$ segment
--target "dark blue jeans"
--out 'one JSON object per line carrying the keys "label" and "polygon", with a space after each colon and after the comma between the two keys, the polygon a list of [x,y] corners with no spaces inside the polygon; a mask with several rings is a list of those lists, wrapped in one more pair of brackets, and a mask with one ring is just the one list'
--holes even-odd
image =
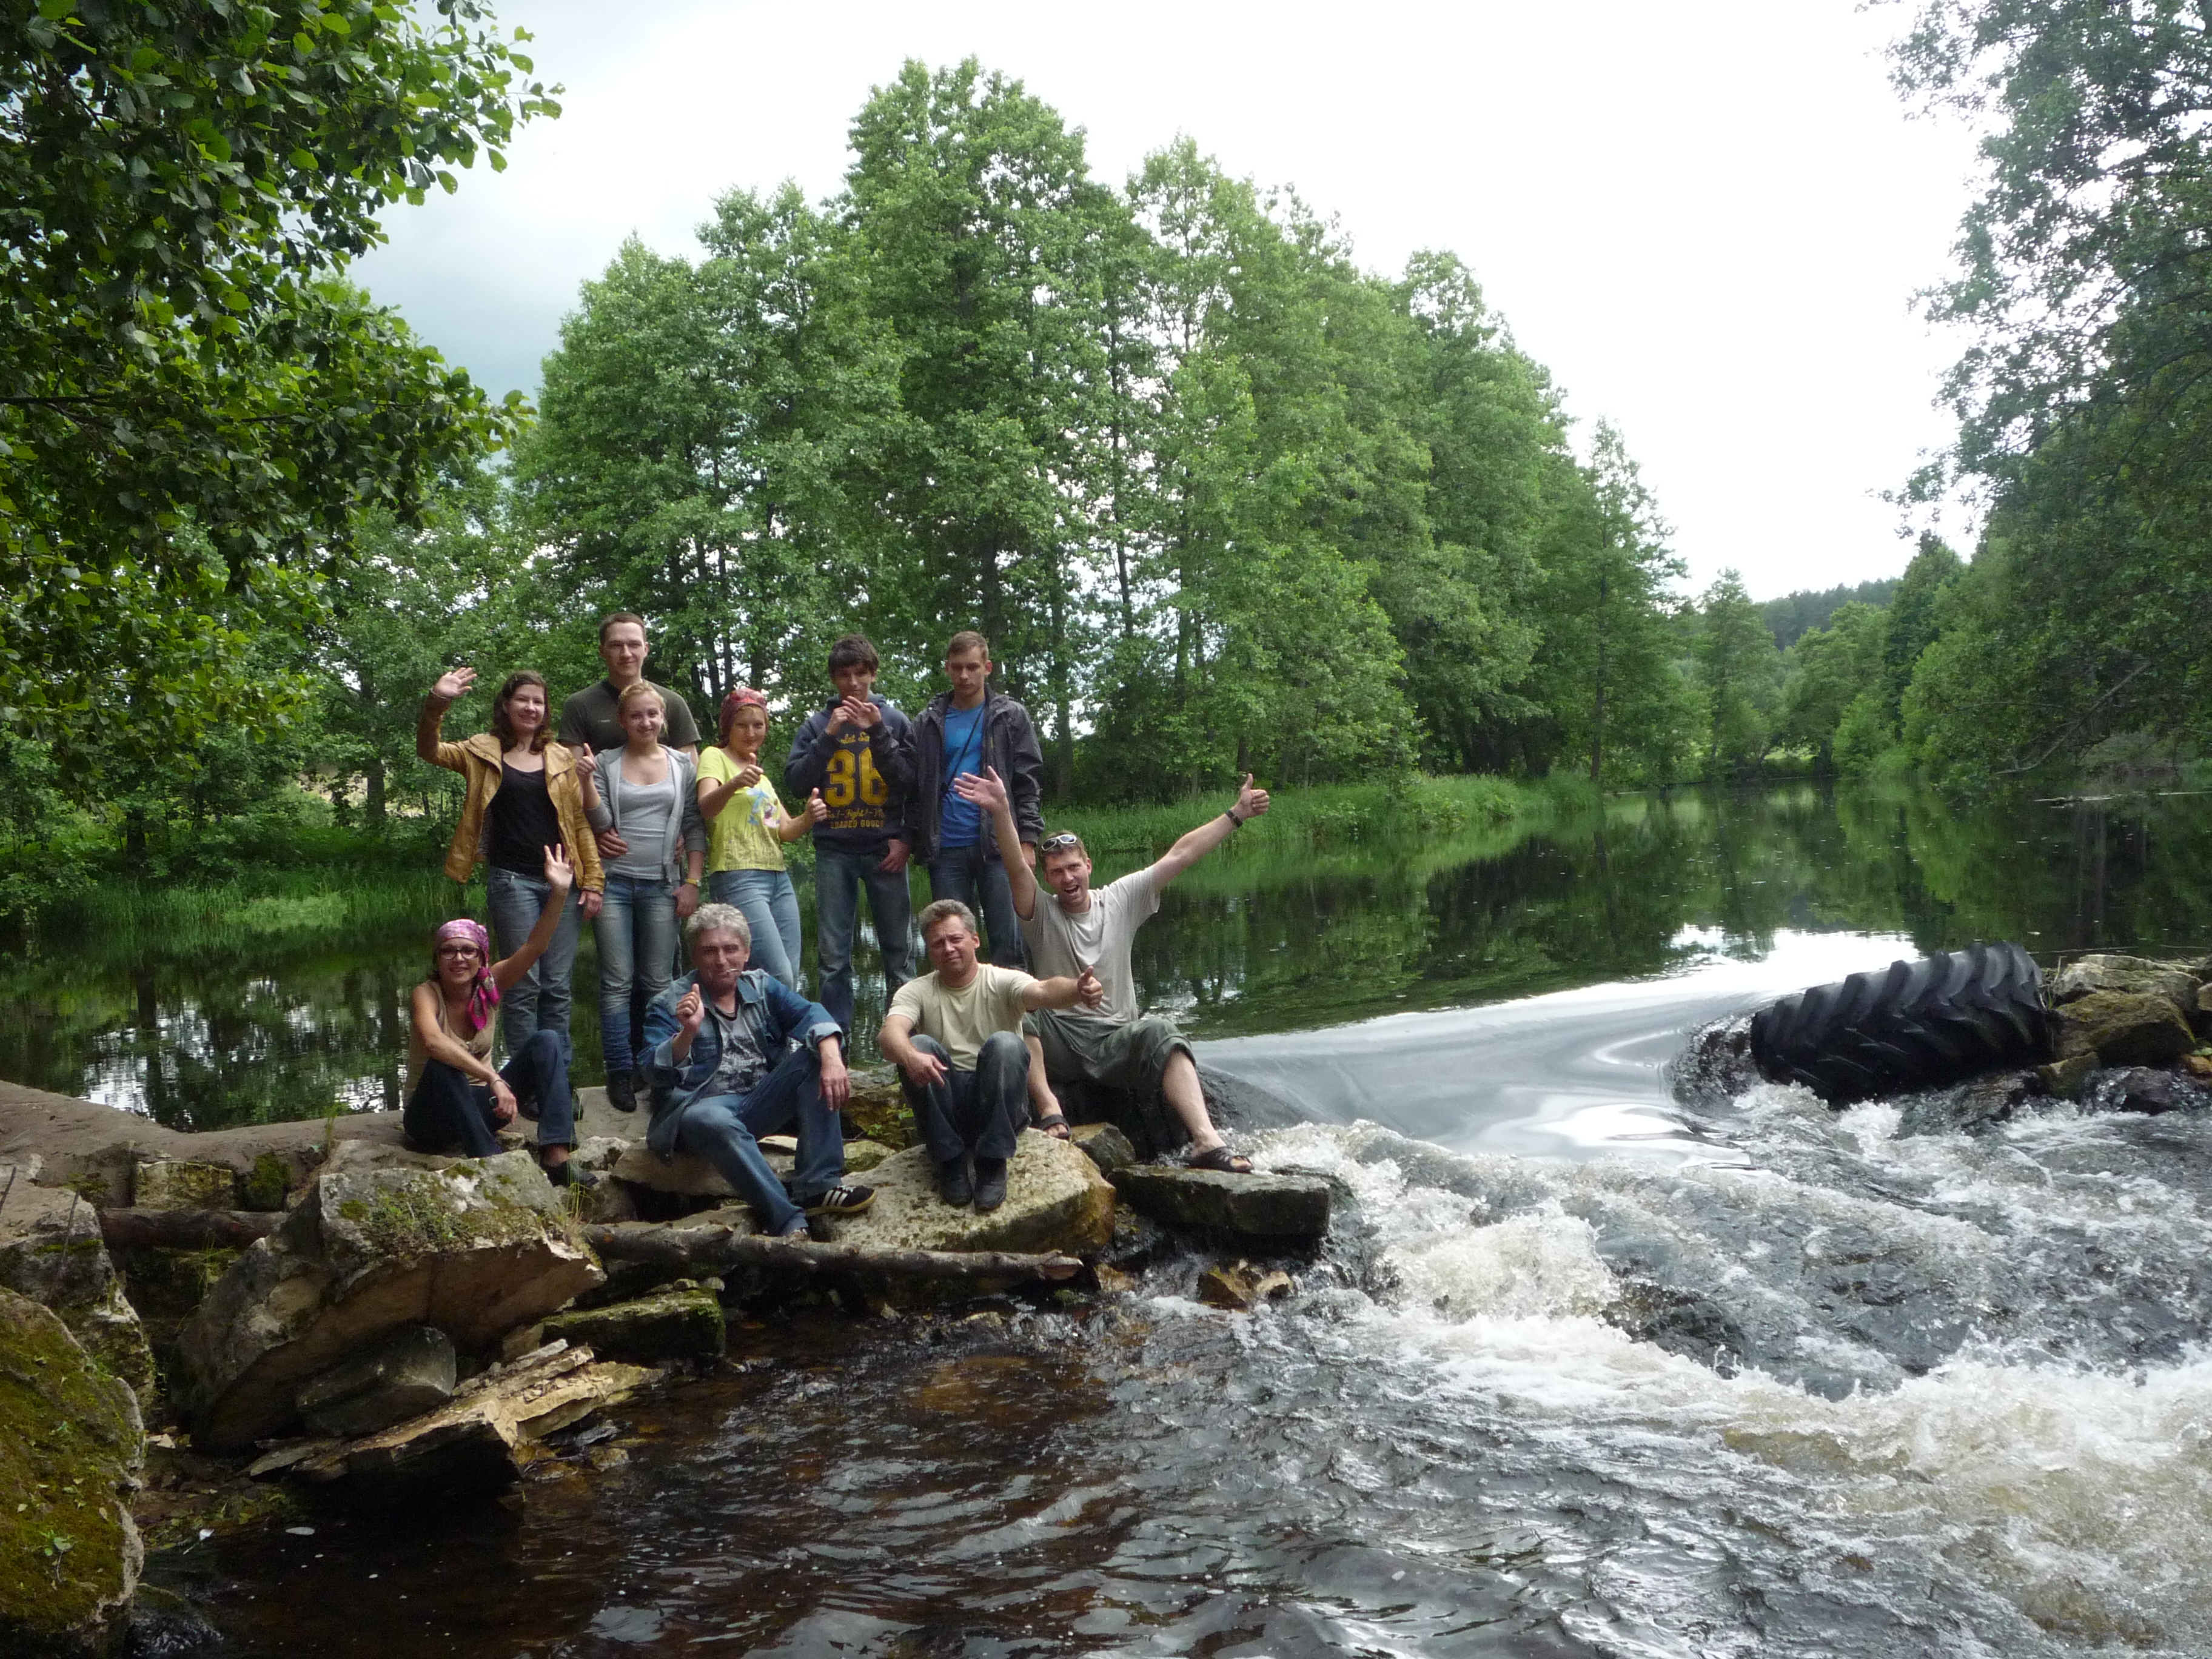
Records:
{"label": "dark blue jeans", "polygon": [[[499,1154],[490,1088],[443,1061],[429,1059],[403,1112],[403,1132],[409,1143],[424,1151],[459,1151],[478,1158]],[[519,1115],[538,1123],[538,1146],[575,1146],[566,1037],[550,1030],[541,1030],[527,1040],[499,1073],[516,1097]]]}
{"label": "dark blue jeans", "polygon": [[[804,1207],[837,1184],[845,1167],[841,1117],[822,1103],[818,1057],[811,1048],[802,1044],[790,1052],[745,1095],[713,1095],[685,1106],[678,1127],[677,1149],[708,1160],[763,1221],[767,1232],[779,1235],[803,1216]],[[790,1194],[772,1171],[757,1146],[757,1136],[790,1130],[795,1123],[799,1147]]]}
{"label": "dark blue jeans", "polygon": [[963,902],[978,913],[988,938],[989,962],[1018,969],[1024,965],[1024,945],[1012,902],[1009,878],[1003,863],[990,857],[981,843],[962,848],[943,848],[928,866],[933,900],[955,899]]}
{"label": "dark blue jeans", "polygon": [[666,882],[609,872],[606,876],[602,911],[594,923],[600,981],[599,1011],[604,1070],[610,1079],[633,1069],[633,1003],[641,997],[647,1004],[666,987],[672,976],[678,939],[674,889]]}
{"label": "dark blue jeans", "polygon": [[[531,1036],[541,1029],[551,1030],[568,1041],[573,966],[576,957],[580,913],[580,893],[572,887],[549,947],[502,996],[500,1009],[501,1035],[509,1053],[519,1056]],[[495,949],[501,958],[514,952],[533,931],[551,888],[544,879],[493,866],[487,872],[487,902]]]}
{"label": "dark blue jeans", "polygon": [[939,1165],[970,1156],[988,1160],[1012,1158],[1020,1130],[1028,1119],[1028,1052],[1019,1033],[996,1032],[983,1042],[974,1072],[954,1070],[945,1050],[932,1037],[921,1035],[911,1039],[913,1048],[945,1062],[947,1069],[943,1081],[920,1090],[902,1074],[902,1085],[929,1157]]}
{"label": "dark blue jeans", "polygon": [[850,1030],[854,1009],[852,955],[857,927],[859,893],[864,885],[869,893],[886,981],[886,1000],[914,975],[911,899],[906,872],[892,874],[877,869],[883,854],[823,848],[817,844],[816,888],[819,1003],[842,1027]]}

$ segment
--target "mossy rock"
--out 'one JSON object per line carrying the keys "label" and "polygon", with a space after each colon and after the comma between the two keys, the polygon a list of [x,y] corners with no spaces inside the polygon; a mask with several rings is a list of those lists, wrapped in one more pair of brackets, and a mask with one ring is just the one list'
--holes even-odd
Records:
{"label": "mossy rock", "polygon": [[145,1443],[137,1403],[130,1389],[96,1364],[53,1313],[15,1292],[0,1290],[0,1491],[12,1501],[0,1504],[0,1650],[17,1659],[110,1652],[128,1616],[144,1553],[125,1501],[142,1468]]}
{"label": "mossy rock", "polygon": [[285,1160],[273,1152],[263,1152],[256,1158],[250,1170],[239,1181],[240,1197],[244,1207],[252,1211],[271,1212],[283,1209],[290,1182],[290,1169]]}
{"label": "mossy rock", "polygon": [[565,1340],[576,1346],[587,1346],[599,1358],[653,1365],[665,1360],[718,1358],[726,1349],[726,1330],[723,1310],[713,1292],[694,1284],[684,1284],[650,1296],[586,1310],[559,1313],[544,1322],[544,1340]]}

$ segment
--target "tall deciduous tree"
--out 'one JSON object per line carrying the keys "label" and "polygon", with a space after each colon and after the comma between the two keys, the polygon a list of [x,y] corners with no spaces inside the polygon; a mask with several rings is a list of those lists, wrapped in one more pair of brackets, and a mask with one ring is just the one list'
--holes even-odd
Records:
{"label": "tall deciduous tree", "polygon": [[1706,760],[1709,771],[1717,777],[1754,766],[1767,750],[1772,700],[1778,686],[1779,655],[1757,606],[1750,600],[1735,570],[1725,570],[1701,597],[1692,636],[1692,653],[1707,710]]}
{"label": "tall deciduous tree", "polygon": [[488,154],[495,166],[516,124],[555,106],[473,0],[441,0],[434,23],[374,0],[272,0],[264,4],[100,5],[40,0],[0,19],[0,724],[69,752],[103,725],[142,754],[191,738],[210,723],[264,724],[283,707],[251,651],[260,615],[295,621],[313,610],[316,574],[345,555],[354,513],[363,505],[411,515],[434,479],[506,435],[513,420],[386,314],[321,279],[380,239],[375,215]]}

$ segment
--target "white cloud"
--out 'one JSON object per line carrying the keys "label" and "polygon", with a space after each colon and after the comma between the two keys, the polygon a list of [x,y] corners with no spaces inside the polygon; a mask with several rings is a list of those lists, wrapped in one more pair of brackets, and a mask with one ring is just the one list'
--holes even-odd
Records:
{"label": "white cloud", "polygon": [[1439,4],[1252,7],[1130,0],[1112,6],[655,3],[621,8],[543,1],[503,6],[501,22],[530,27],[540,75],[566,83],[564,117],[526,131],[504,175],[477,167],[456,196],[389,215],[392,245],[361,263],[356,275],[495,392],[532,388],[578,289],[634,230],[656,248],[685,254],[719,191],[793,178],[817,198],[838,186],[850,117],[909,55],[939,65],[969,54],[1021,80],[1088,133],[1095,172],[1116,183],[1151,149],[1186,131],[1233,172],[1294,186],[1316,209],[1337,215],[1364,264],[1392,270],[1417,246],[1449,246],[1469,263],[1526,349],[1553,368],[1579,417],[1620,426],[1699,585],[1732,564],[1759,596],[1896,573],[1907,556],[1894,510],[1879,501],[1949,428],[1930,402],[1956,343],[1932,335],[1912,313],[1911,294],[1942,277],[1973,163],[1971,136],[1954,125],[1908,119],[1887,83],[1880,49],[1902,15],[1836,0]]}

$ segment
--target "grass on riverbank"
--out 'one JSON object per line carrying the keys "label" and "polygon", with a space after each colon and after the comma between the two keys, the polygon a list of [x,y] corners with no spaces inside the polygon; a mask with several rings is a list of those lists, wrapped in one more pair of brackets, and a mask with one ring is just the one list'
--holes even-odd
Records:
{"label": "grass on riverbank", "polygon": [[[1578,779],[1525,782],[1486,775],[1445,777],[1417,776],[1377,783],[1327,786],[1273,793],[1268,813],[1250,823],[1237,838],[1243,849],[1270,857],[1400,839],[1452,837],[1471,830],[1546,821],[1595,805],[1597,795]],[[1221,811],[1234,798],[1233,791],[1222,790],[1176,802],[1123,807],[1067,806],[1047,811],[1048,830],[1073,830],[1094,854],[1158,855],[1187,831]]]}

